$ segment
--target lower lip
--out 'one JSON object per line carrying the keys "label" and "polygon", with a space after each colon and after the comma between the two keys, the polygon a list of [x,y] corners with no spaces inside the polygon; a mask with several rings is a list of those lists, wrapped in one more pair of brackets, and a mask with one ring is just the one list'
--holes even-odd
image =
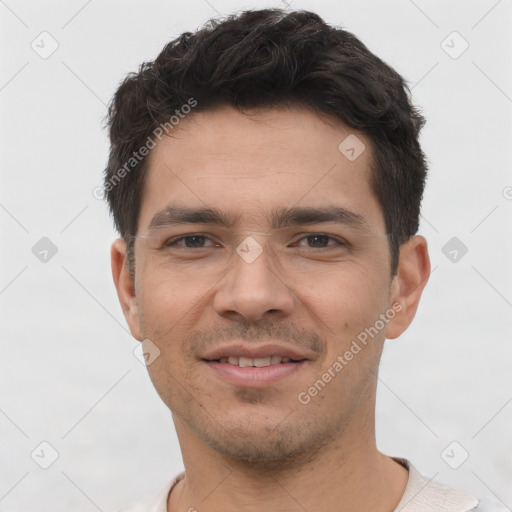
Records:
{"label": "lower lip", "polygon": [[305,361],[293,363],[283,363],[261,367],[241,367],[227,363],[223,363],[211,361],[205,361],[207,365],[219,375],[223,379],[237,386],[252,387],[258,387],[273,384],[297,372],[303,365]]}

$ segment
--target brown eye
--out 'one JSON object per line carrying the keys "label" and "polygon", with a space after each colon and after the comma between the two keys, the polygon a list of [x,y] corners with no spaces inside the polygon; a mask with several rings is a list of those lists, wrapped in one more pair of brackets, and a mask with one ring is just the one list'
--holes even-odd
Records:
{"label": "brown eye", "polygon": [[[165,244],[166,248],[167,247],[196,248],[208,248],[204,244],[205,241],[210,240],[209,238],[203,235],[195,234],[190,235],[182,236],[168,240]],[[185,242],[185,244],[180,244],[180,242]]]}
{"label": "brown eye", "polygon": [[[302,238],[299,242],[306,240],[308,244],[307,248],[319,248],[338,247],[347,245],[346,242],[328,235],[322,234],[312,234]],[[330,239],[335,244],[329,244]]]}

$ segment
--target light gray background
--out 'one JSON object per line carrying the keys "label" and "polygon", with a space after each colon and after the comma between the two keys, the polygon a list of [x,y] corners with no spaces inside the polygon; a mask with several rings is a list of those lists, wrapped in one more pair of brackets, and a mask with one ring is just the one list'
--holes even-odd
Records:
{"label": "light gray background", "polygon": [[[137,343],[128,333],[111,280],[109,246],[115,235],[104,203],[94,198],[92,190],[100,184],[109,144],[101,125],[108,101],[125,74],[158,54],[163,45],[181,32],[199,27],[210,17],[252,7],[287,6],[283,3],[210,0],[117,2],[96,0],[63,2],[0,0],[1,73],[0,77],[1,169],[0,210],[1,241],[0,290],[1,381],[0,410],[1,449],[0,504],[1,511],[107,511],[157,490],[183,467],[170,414],[158,397],[143,366],[132,353]],[[405,76],[428,120],[421,140],[430,162],[430,174],[424,202],[421,233],[429,239],[433,271],[414,324],[400,339],[387,341],[381,367],[377,409],[377,438],[382,452],[409,458],[424,475],[512,506],[512,409],[511,334],[512,282],[511,278],[512,158],[511,0],[451,1],[292,1],[290,7],[314,10],[328,21],[354,32],[366,45]],[[45,30],[60,44],[50,58],[42,59],[30,45]],[[31,251],[40,238],[47,237],[59,248],[57,254],[44,264]],[[468,253],[453,263],[441,252],[443,247],[454,235],[468,247]],[[447,451],[453,462],[468,452],[469,458],[455,470],[440,455],[453,440],[460,444]],[[48,469],[42,469],[31,457],[42,463],[52,452],[39,444],[49,442],[60,456]],[[449,34],[456,30],[470,45],[456,60],[445,52],[461,50],[463,41]]]}

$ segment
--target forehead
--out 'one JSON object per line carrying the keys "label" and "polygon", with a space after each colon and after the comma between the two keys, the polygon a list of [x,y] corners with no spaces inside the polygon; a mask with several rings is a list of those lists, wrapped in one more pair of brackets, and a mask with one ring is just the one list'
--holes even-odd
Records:
{"label": "forehead", "polygon": [[171,135],[163,138],[150,153],[147,178],[142,196],[139,229],[149,227],[156,213],[175,203],[185,207],[202,208],[213,207],[227,212],[240,223],[266,224],[270,229],[275,219],[268,214],[282,208],[303,207],[337,206],[362,217],[369,225],[382,226],[383,221],[379,206],[369,186],[371,154],[370,141],[363,135],[355,132],[334,118],[321,116],[306,108],[295,107],[252,110],[242,113],[230,106],[194,113],[180,121]]}

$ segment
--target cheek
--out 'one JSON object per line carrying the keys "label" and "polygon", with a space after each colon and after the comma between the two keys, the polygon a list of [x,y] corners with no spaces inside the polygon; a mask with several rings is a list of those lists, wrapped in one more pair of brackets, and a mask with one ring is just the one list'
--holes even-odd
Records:
{"label": "cheek", "polygon": [[387,283],[380,272],[375,273],[371,266],[361,265],[356,266],[352,265],[350,269],[334,269],[299,289],[297,295],[300,301],[306,308],[312,319],[325,334],[326,338],[335,338],[339,341],[333,345],[333,350],[339,350],[367,328],[373,325],[380,314],[385,312],[387,305]]}
{"label": "cheek", "polygon": [[179,340],[184,337],[184,333],[197,316],[195,311],[201,291],[193,280],[186,281],[178,272],[172,276],[165,276],[158,272],[152,271],[146,271],[140,280],[136,290],[142,335],[147,338],[154,340],[164,352],[175,352],[175,348],[179,348]]}
{"label": "cheek", "polygon": [[190,384],[187,372],[189,361],[184,358],[183,349],[183,341],[195,322],[194,314],[198,293],[194,291],[177,277],[170,280],[164,279],[159,274],[146,272],[142,281],[143,285],[138,290],[139,312],[142,338],[151,340],[159,349],[159,355],[147,368],[150,377],[157,391],[164,402],[171,408],[177,407],[181,409],[190,397]]}

